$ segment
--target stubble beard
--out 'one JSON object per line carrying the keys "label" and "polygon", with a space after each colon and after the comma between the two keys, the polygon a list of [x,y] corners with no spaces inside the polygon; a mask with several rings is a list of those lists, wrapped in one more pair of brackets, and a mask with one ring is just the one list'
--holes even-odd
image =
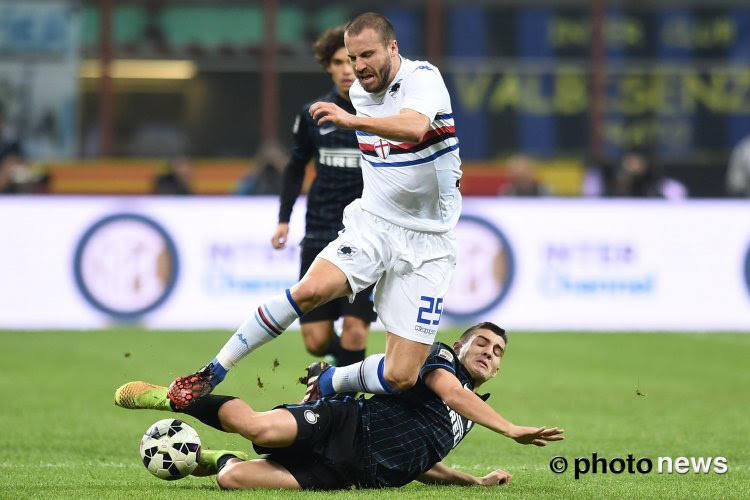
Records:
{"label": "stubble beard", "polygon": [[378,93],[383,91],[388,85],[392,66],[390,56],[386,61],[382,68],[378,71],[378,75],[381,79],[380,83],[377,87],[371,90],[366,88],[364,89],[370,93]]}

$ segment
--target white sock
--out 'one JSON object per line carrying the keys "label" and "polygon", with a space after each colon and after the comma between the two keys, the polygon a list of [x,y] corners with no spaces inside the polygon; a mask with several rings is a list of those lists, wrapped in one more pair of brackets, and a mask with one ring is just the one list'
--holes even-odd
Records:
{"label": "white sock", "polygon": [[286,292],[272,298],[261,305],[255,311],[237,330],[222,348],[215,358],[226,370],[230,369],[249,353],[277,337],[293,323],[303,313],[294,302],[288,289]]}
{"label": "white sock", "polygon": [[385,354],[376,354],[366,357],[364,361],[343,367],[336,367],[332,375],[332,385],[335,393],[350,392],[362,392],[374,394],[381,394],[394,393],[383,377],[384,360]]}

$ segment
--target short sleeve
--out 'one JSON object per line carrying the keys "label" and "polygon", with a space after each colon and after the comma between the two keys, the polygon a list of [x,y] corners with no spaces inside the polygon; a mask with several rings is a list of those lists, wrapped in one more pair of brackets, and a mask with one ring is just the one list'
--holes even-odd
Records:
{"label": "short sleeve", "polygon": [[401,106],[402,109],[406,108],[414,110],[428,117],[431,123],[440,112],[447,112],[450,108],[450,100],[448,92],[442,77],[437,69],[431,65],[424,63],[414,69],[403,86],[404,96]]}
{"label": "short sleeve", "polygon": [[439,343],[434,343],[428,356],[420,371],[420,378],[422,379],[429,373],[436,369],[444,369],[456,375],[456,369],[455,365],[456,361],[456,356],[452,349],[445,344]]}

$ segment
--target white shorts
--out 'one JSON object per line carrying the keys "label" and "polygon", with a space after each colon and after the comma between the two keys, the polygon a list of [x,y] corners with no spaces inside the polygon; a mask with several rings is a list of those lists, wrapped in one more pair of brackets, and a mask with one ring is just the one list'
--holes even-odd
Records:
{"label": "white shorts", "polygon": [[351,301],[355,295],[375,282],[374,306],[387,331],[403,338],[426,344],[432,344],[437,333],[443,307],[443,299],[449,288],[455,268],[456,256],[456,243],[452,232],[440,233],[429,233],[407,229],[393,224],[362,209],[358,199],[345,208],[343,220],[344,228],[339,234],[318,256],[332,263],[344,272],[352,289]]}

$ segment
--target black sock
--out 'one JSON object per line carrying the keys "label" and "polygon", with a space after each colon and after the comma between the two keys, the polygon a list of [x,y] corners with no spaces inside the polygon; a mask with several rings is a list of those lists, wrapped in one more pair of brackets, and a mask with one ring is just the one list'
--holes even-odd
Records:
{"label": "black sock", "polygon": [[365,349],[359,350],[348,350],[342,347],[341,346],[339,356],[337,357],[338,361],[338,366],[346,366],[365,360]]}
{"label": "black sock", "polygon": [[337,335],[335,331],[331,331],[331,339],[328,346],[327,350],[325,354],[330,355],[338,359],[341,355],[342,348],[341,348],[339,335]]}
{"label": "black sock", "polygon": [[230,459],[237,458],[239,458],[232,454],[225,454],[227,455],[222,455],[217,461],[217,472],[222,470]]}
{"label": "black sock", "polygon": [[237,398],[232,396],[222,396],[210,394],[199,399],[186,409],[180,411],[196,418],[205,424],[222,431],[224,430],[220,423],[218,414],[221,406],[227,402]]}

